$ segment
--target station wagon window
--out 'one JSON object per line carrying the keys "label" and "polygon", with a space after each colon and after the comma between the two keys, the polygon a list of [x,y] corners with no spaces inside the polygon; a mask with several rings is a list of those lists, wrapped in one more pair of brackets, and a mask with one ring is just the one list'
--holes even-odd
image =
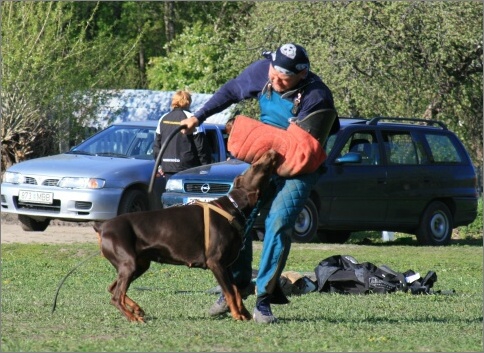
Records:
{"label": "station wagon window", "polygon": [[425,153],[422,145],[414,141],[410,133],[406,132],[386,132],[382,132],[387,160],[389,164],[410,165],[426,164],[427,160],[425,157]]}
{"label": "station wagon window", "polygon": [[432,158],[433,163],[458,163],[463,162],[459,154],[451,140],[447,135],[426,134],[425,137],[431,150]]}
{"label": "station wagon window", "polygon": [[381,163],[379,150],[378,145],[376,138],[372,132],[361,131],[353,133],[350,137],[346,142],[342,150],[340,155],[343,155],[349,152],[353,152],[360,153],[362,157],[362,160],[361,164],[366,165],[377,165]]}

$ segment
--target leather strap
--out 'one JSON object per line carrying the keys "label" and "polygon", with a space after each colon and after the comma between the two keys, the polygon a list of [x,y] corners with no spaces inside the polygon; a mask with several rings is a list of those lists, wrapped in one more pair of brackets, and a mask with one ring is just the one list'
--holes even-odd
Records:
{"label": "leather strap", "polygon": [[227,219],[231,224],[235,217],[221,208],[207,202],[195,201],[195,205],[196,204],[203,208],[204,214],[204,229],[205,249],[205,253],[208,251],[210,243],[210,233],[209,229],[210,225],[210,218],[209,211],[212,210],[218,213]]}

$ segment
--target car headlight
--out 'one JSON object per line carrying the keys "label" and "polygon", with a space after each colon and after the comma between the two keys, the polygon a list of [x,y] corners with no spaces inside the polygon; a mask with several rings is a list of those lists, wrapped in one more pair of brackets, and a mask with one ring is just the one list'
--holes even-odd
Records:
{"label": "car headlight", "polygon": [[2,179],[3,182],[7,183],[18,184],[23,183],[24,179],[23,175],[21,173],[11,172],[6,171],[3,176]]}
{"label": "car headlight", "polygon": [[183,189],[183,184],[181,179],[176,179],[172,178],[167,181],[165,188],[168,191],[182,191]]}
{"label": "car headlight", "polygon": [[59,182],[58,186],[62,188],[85,189],[100,189],[104,187],[105,183],[105,179],[91,178],[69,177],[64,177]]}

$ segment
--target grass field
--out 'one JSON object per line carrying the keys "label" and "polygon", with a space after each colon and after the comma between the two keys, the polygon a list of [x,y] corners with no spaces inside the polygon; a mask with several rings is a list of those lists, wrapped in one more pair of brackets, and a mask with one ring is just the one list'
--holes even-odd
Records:
{"label": "grass field", "polygon": [[[274,314],[280,319],[277,325],[260,325],[253,322],[236,322],[229,316],[214,319],[208,316],[207,310],[217,297],[206,292],[217,285],[210,271],[154,264],[146,274],[134,282],[129,295],[140,304],[147,314],[147,324],[131,324],[110,303],[110,297],[106,289],[115,277],[114,268],[100,256],[95,256],[82,265],[66,280],[59,293],[56,310],[51,314],[55,293],[61,279],[79,263],[98,250],[97,244],[51,245],[2,244],[2,280],[1,351],[62,352],[193,352],[197,351],[290,352],[349,352],[353,351],[378,352],[386,351],[413,352],[470,352],[483,350],[483,257],[482,238],[457,240],[447,247],[419,247],[414,240],[402,237],[388,244],[362,237],[344,245],[294,244],[285,270],[310,272],[326,257],[339,254],[351,255],[361,262],[368,261],[378,265],[384,264],[400,272],[410,269],[425,275],[429,269],[437,273],[438,278],[434,290],[456,290],[455,295],[413,295],[403,292],[384,295],[373,294],[360,296],[313,293],[290,297],[291,304],[273,306]],[[251,312],[256,299],[250,295],[244,303]],[[262,243],[254,242],[254,255],[257,260]]]}

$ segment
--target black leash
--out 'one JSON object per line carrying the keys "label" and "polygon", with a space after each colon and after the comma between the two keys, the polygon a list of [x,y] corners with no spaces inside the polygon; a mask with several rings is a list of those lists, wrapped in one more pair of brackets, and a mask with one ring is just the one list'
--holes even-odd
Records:
{"label": "black leash", "polygon": [[175,135],[183,129],[187,128],[187,125],[180,125],[168,136],[161,147],[155,162],[152,173],[148,190],[148,193],[151,193],[153,189],[153,186],[158,167],[160,164],[161,158],[168,144]]}
{"label": "black leash", "polygon": [[97,255],[99,255],[99,250],[96,250],[96,252],[92,254],[85,259],[83,260],[79,263],[72,269],[66,274],[59,284],[55,295],[53,304],[51,314],[53,314],[56,308],[56,303],[59,292],[61,287],[69,275],[71,274],[84,263],[88,261],[90,259]]}

